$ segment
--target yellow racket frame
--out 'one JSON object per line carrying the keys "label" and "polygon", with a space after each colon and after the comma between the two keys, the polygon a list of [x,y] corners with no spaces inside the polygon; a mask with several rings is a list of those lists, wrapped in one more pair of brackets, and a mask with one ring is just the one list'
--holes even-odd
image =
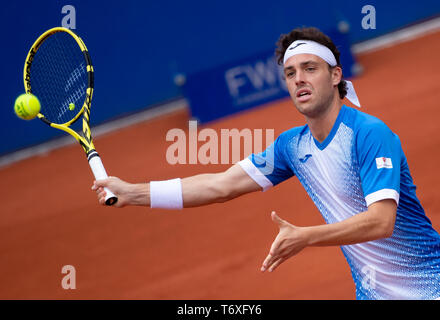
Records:
{"label": "yellow racket frame", "polygon": [[[30,75],[33,58],[41,45],[47,38],[55,33],[61,32],[65,32],[72,36],[85,56],[85,60],[87,64],[88,80],[88,86],[86,90],[86,98],[81,108],[75,116],[70,121],[60,124],[55,123],[48,121],[42,113],[38,113],[37,117],[44,122],[54,128],[65,131],[70,134],[80,143],[87,155],[96,149],[95,148],[93,143],[89,124],[90,120],[90,110],[93,93],[94,78],[93,73],[94,71],[88,51],[82,39],[71,30],[63,27],[55,27],[44,32],[34,43],[28,53],[25,62],[23,74],[24,85],[26,93],[32,93],[32,90],[30,82]],[[75,130],[71,129],[70,125],[77,121],[82,114],[83,116],[83,126],[82,135],[78,134]]]}

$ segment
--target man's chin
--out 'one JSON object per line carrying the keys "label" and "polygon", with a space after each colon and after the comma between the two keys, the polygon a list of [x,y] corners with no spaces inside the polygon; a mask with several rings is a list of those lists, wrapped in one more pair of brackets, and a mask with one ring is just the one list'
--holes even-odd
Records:
{"label": "man's chin", "polygon": [[314,118],[319,116],[323,113],[325,108],[309,101],[305,102],[300,102],[294,101],[294,104],[297,110],[303,115],[309,118]]}
{"label": "man's chin", "polygon": [[301,113],[305,115],[308,113],[313,111],[316,107],[314,104],[309,101],[305,102],[294,101],[294,104],[297,110]]}

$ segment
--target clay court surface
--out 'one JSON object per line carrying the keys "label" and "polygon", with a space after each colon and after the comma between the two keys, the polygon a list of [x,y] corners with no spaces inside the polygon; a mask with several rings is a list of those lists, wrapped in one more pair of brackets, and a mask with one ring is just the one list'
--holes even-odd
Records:
{"label": "clay court surface", "polygon": [[[95,193],[90,190],[93,180],[90,169],[79,146],[75,144],[38,156],[0,168],[2,204],[0,219],[0,299],[355,299],[355,290],[348,265],[338,247],[307,248],[283,264],[273,273],[261,273],[259,269],[278,231],[270,218],[270,212],[274,210],[283,218],[295,225],[302,226],[325,223],[297,179],[293,178],[264,193],[254,193],[227,203],[177,211],[155,210],[137,207],[118,209],[98,206]],[[400,136],[421,201],[436,230],[440,230],[440,200],[438,193],[440,146],[440,81],[439,72],[440,32],[357,57],[365,69],[364,74],[353,80],[364,111],[383,119],[392,130]],[[164,157],[171,143],[165,140],[167,130],[174,128],[188,129],[189,111],[178,111],[171,114],[96,138],[95,143],[109,174],[131,182],[159,180],[225,170],[229,165],[169,165]],[[275,137],[290,127],[301,125],[305,122],[287,99],[203,126],[219,130],[223,128],[275,129]],[[60,271],[65,264],[76,267],[76,290],[64,290],[60,284],[64,275]]]}

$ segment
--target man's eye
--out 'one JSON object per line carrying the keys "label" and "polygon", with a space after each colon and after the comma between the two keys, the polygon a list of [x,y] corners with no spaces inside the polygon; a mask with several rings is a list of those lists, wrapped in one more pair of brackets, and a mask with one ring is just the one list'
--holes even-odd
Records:
{"label": "man's eye", "polygon": [[288,72],[286,75],[287,78],[293,77],[295,74],[294,72]]}
{"label": "man's eye", "polygon": [[315,68],[313,67],[309,67],[305,69],[307,70],[305,71],[311,72],[315,71]]}

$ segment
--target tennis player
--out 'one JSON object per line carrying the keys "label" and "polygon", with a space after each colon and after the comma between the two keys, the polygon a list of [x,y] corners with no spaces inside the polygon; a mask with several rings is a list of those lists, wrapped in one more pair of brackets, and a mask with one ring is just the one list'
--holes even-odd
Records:
{"label": "tennis player", "polygon": [[280,37],[277,50],[278,62],[283,64],[287,87],[295,107],[305,117],[306,125],[293,128],[283,133],[262,153],[254,154],[230,167],[227,171],[215,174],[203,174],[185,178],[139,184],[130,184],[115,177],[95,182],[92,189],[97,191],[99,203],[104,204],[105,185],[119,197],[118,206],[141,205],[159,208],[179,209],[226,201],[250,192],[266,190],[294,176],[298,178],[326,221],[324,225],[297,227],[282,219],[274,212],[270,215],[280,229],[262,266],[261,271],[273,271],[282,263],[308,246],[340,246],[349,265],[355,283],[357,299],[436,299],[440,297],[440,236],[433,228],[416,195],[416,191],[399,138],[380,120],[357,109],[344,105],[343,98],[347,98],[355,105],[360,106],[352,84],[343,79],[338,50],[331,40],[316,28],[300,28]]}

